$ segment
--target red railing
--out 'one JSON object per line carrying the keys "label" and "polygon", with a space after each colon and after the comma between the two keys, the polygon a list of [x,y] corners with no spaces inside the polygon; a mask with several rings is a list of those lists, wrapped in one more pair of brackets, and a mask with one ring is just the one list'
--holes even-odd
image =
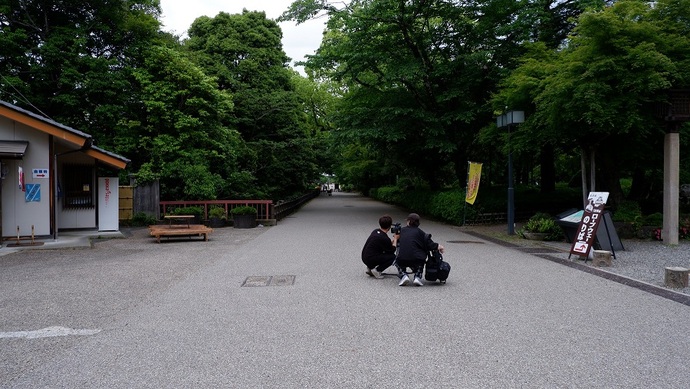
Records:
{"label": "red railing", "polygon": [[202,207],[204,211],[203,215],[205,220],[208,220],[208,214],[210,206],[223,206],[227,215],[229,216],[232,209],[239,206],[251,206],[257,209],[257,219],[275,219],[273,212],[273,200],[207,200],[205,201],[160,201],[160,205],[162,208],[162,215],[166,215],[169,208],[174,208],[194,206],[198,206]]}

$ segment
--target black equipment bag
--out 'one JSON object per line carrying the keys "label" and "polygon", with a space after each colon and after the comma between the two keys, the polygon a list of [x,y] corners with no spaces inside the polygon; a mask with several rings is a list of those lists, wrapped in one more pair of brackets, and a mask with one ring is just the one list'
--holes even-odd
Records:
{"label": "black equipment bag", "polygon": [[438,280],[442,283],[445,283],[451,269],[450,264],[444,261],[441,253],[437,250],[433,250],[429,252],[425,266],[425,279],[428,281],[434,281]]}

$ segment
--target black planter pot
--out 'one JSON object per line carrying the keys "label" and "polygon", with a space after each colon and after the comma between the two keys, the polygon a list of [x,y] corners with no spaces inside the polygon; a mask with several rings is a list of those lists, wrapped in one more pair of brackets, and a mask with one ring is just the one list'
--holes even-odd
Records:
{"label": "black planter pot", "polygon": [[256,215],[250,214],[245,215],[233,215],[233,228],[256,228]]}
{"label": "black planter pot", "polygon": [[213,217],[215,218],[210,218],[208,222],[210,228],[220,228],[225,226],[225,220],[220,218],[217,218]]}

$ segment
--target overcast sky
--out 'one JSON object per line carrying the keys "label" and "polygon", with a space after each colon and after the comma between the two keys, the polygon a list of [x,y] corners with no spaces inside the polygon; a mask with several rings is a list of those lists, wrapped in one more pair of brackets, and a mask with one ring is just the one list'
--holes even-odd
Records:
{"label": "overcast sky", "polygon": [[[281,15],[289,6],[293,0],[160,0],[163,13],[162,18],[163,30],[183,35],[195,19],[201,16],[215,17],[219,12],[226,12],[232,14],[241,13],[244,8],[250,11],[264,11],[268,19],[274,19]],[[279,24],[283,33],[283,49],[293,62],[304,60],[305,55],[314,53],[320,46],[325,19],[317,19],[298,25],[293,22],[284,22]]]}

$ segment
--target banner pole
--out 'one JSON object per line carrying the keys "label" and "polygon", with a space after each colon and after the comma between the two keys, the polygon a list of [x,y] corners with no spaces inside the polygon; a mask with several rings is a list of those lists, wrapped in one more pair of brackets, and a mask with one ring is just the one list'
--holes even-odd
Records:
{"label": "banner pole", "polygon": [[470,161],[468,161],[467,164],[466,186],[466,197],[464,202],[463,211],[463,221],[462,225],[464,226],[466,223],[466,215],[467,199],[469,183],[470,165]]}
{"label": "banner pole", "polygon": [[465,200],[463,208],[463,220],[462,225],[465,226],[466,222],[466,206],[467,202]]}

